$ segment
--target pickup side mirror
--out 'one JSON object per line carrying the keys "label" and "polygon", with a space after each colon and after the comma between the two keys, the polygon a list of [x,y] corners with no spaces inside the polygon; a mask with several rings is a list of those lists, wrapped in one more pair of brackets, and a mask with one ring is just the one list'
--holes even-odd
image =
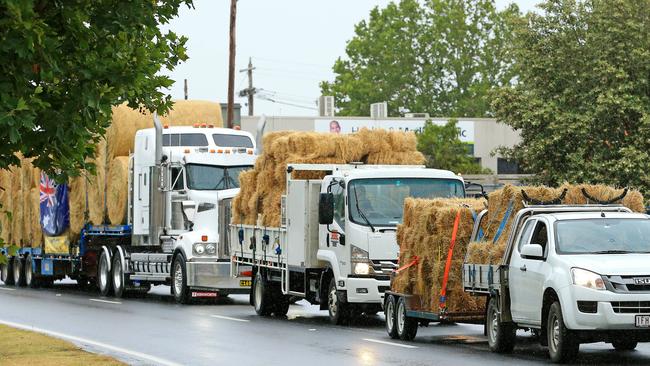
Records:
{"label": "pickup side mirror", "polygon": [[541,245],[539,244],[525,244],[522,248],[521,253],[522,257],[530,259],[543,259],[543,250]]}
{"label": "pickup side mirror", "polygon": [[332,193],[321,193],[319,199],[319,208],[318,212],[319,220],[319,224],[324,225],[329,225],[333,223],[334,209],[334,197]]}
{"label": "pickup side mirror", "polygon": [[186,201],[182,201],[182,209],[185,219],[191,223],[193,222],[195,217],[196,211],[196,204],[194,201],[188,200],[184,200]]}

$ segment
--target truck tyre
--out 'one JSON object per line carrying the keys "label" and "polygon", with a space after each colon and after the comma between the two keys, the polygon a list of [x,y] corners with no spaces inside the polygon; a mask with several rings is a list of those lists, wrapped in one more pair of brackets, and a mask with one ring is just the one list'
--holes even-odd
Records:
{"label": "truck tyre", "polygon": [[569,361],[578,353],[579,345],[574,334],[568,329],[566,327],[564,323],[561,307],[559,302],[555,301],[551,306],[549,310],[547,325],[548,348],[551,360],[555,363],[563,363]]}
{"label": "truck tyre", "polygon": [[487,309],[486,324],[488,342],[489,348],[492,352],[501,353],[510,353],[514,348],[516,337],[516,327],[511,323],[501,322],[499,318],[498,299],[497,297],[491,297],[489,301]]}
{"label": "truck tyre", "polygon": [[612,346],[618,351],[629,351],[633,350],[637,347],[638,343],[639,342],[626,340],[622,340],[620,341],[616,341],[612,342]]}
{"label": "truck tyre", "polygon": [[342,302],[338,295],[336,287],[336,280],[332,277],[330,281],[328,292],[328,306],[329,318],[331,323],[337,325],[343,325],[349,323],[348,310],[346,304]]}
{"label": "truck tyre", "polygon": [[1,281],[6,285],[12,285],[14,284],[13,275],[12,264],[11,266],[12,260],[8,259],[6,264],[1,264],[0,267],[0,281]]}
{"label": "truck tyre", "polygon": [[180,304],[190,304],[191,300],[190,291],[187,285],[186,260],[183,254],[179,252],[174,259],[172,267],[172,290],[174,297],[175,301]]}
{"label": "truck tyre", "polygon": [[25,273],[25,283],[27,287],[34,288],[38,288],[40,284],[38,276],[38,272],[35,265],[31,255],[26,257],[25,262],[24,275]]}
{"label": "truck tyre", "polygon": [[280,294],[275,300],[275,304],[273,313],[278,317],[286,317],[287,314],[290,306],[289,297],[284,295]]}
{"label": "truck tyre", "polygon": [[97,283],[99,290],[101,296],[108,296],[112,295],[112,287],[111,274],[109,268],[110,259],[104,250],[102,251],[100,257],[98,265]]}
{"label": "truck tyre", "polygon": [[23,259],[18,256],[14,256],[12,262],[13,271],[14,285],[17,286],[25,286],[24,269],[24,264]]}
{"label": "truck tyre", "polygon": [[397,332],[400,339],[406,341],[410,341],[414,339],[417,333],[418,327],[418,320],[414,318],[408,317],[406,314],[406,300],[401,296],[397,302],[396,324]]}
{"label": "truck tyre", "polygon": [[115,297],[120,298],[124,297],[126,293],[125,275],[123,269],[121,257],[118,252],[113,257],[111,273],[112,271],[112,284],[114,291]]}
{"label": "truck tyre", "polygon": [[266,316],[270,315],[272,311],[271,300],[267,281],[260,271],[258,270],[255,276],[253,286],[253,305],[255,310],[258,315],[262,316]]}
{"label": "truck tyre", "polygon": [[395,296],[391,295],[388,295],[385,306],[386,330],[391,339],[398,339],[399,337],[397,333],[396,322],[396,303]]}

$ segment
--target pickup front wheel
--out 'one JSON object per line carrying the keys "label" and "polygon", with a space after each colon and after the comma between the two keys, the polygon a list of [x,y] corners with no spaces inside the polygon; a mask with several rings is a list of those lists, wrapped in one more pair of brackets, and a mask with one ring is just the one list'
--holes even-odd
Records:
{"label": "pickup front wheel", "polygon": [[512,323],[501,322],[498,304],[498,299],[495,297],[491,297],[489,301],[487,311],[486,323],[489,349],[493,352],[500,353],[511,353],[514,347],[516,338],[516,329]]}
{"label": "pickup front wheel", "polygon": [[638,343],[638,342],[634,341],[630,341],[625,340],[621,341],[616,341],[612,342],[612,346],[618,351],[629,351],[633,350],[637,347]]}
{"label": "pickup front wheel", "polygon": [[548,347],[551,360],[555,363],[563,363],[572,359],[577,353],[579,349],[579,344],[576,340],[576,338],[569,329],[567,329],[564,323],[560,303],[557,301],[551,305],[548,316],[547,327]]}

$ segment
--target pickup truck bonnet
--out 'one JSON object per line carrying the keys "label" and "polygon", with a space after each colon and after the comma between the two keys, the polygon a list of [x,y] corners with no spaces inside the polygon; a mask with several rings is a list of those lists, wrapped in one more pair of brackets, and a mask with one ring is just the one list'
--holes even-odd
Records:
{"label": "pickup truck bonnet", "polygon": [[630,254],[602,254],[580,255],[562,255],[561,257],[569,264],[573,267],[578,267],[603,275],[650,275],[650,254],[645,254],[634,253]]}

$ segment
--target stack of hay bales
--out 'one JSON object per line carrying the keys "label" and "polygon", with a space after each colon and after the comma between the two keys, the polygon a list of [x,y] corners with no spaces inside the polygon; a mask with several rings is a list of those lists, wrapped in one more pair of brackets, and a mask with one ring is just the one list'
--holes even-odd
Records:
{"label": "stack of hay bales", "polygon": [[446,290],[445,309],[451,313],[478,312],[485,310],[484,298],[470,296],[463,291],[462,278],[462,265],[470,239],[474,224],[474,215],[485,208],[485,199],[460,199],[456,198],[440,199],[422,199],[406,198],[404,206],[403,224],[398,225],[397,238],[400,249],[400,265],[404,266],[412,262],[418,256],[418,263],[397,273],[392,283],[392,290],[398,292],[419,295],[419,309],[440,312],[440,299],[445,269],[451,243],[455,219],[459,214],[459,222],[456,239],[451,258],[451,263]]}
{"label": "stack of hay bales", "polygon": [[[503,188],[489,194],[488,205],[488,212],[482,223],[486,227],[484,236],[481,241],[470,243],[468,260],[473,263],[499,264],[505,251],[516,213],[524,207],[524,191],[530,199],[538,201],[550,201],[562,197],[559,203],[564,204],[593,204],[600,203],[589,200],[582,192],[583,188],[589,196],[601,202],[608,201],[618,197],[623,193],[623,189],[617,189],[613,187],[604,185],[573,184],[565,184],[557,188],[553,188],[542,186],[515,186],[507,185]],[[642,194],[636,190],[629,190],[622,200],[615,202],[623,205],[636,212],[645,212],[644,202]],[[509,206],[512,206],[511,213],[506,221],[501,235],[494,239]],[[566,193],[562,196],[566,188]]]}
{"label": "stack of hay bales", "polygon": [[[233,201],[233,223],[276,227],[280,225],[281,206],[281,195],[285,193],[287,163],[332,164],[343,164],[353,162],[361,162],[369,164],[417,165],[425,162],[424,156],[416,150],[416,136],[412,133],[396,132],[363,129],[356,133],[344,135],[326,133],[285,131],[266,134],[263,139],[263,155],[259,156],[253,170],[240,174],[240,191]],[[299,171],[292,173],[295,179],[322,179],[324,172],[316,171]]]}
{"label": "stack of hay bales", "polygon": [[[92,175],[85,171],[80,171],[80,176],[71,178],[69,182],[70,230],[65,233],[73,240],[77,238],[85,223],[100,224],[124,224],[126,220],[126,211],[128,188],[128,156],[133,150],[134,140],[137,130],[154,127],[151,113],[130,109],[125,104],[113,108],[113,117],[111,125],[107,130],[106,137],[99,140],[95,147],[95,155],[87,160],[96,165],[96,174]],[[0,214],[0,234],[4,242],[21,246],[40,246],[43,240],[43,234],[40,224],[40,171],[32,166],[32,159],[26,159],[18,155],[21,161],[20,166],[13,166],[6,170],[0,170],[0,185],[4,190],[0,190],[0,202],[3,211],[11,212],[11,220],[5,213]],[[221,107],[218,103],[203,101],[176,101],[171,111],[160,118],[163,124],[171,126],[182,126],[205,123],[217,127],[222,127]]]}

